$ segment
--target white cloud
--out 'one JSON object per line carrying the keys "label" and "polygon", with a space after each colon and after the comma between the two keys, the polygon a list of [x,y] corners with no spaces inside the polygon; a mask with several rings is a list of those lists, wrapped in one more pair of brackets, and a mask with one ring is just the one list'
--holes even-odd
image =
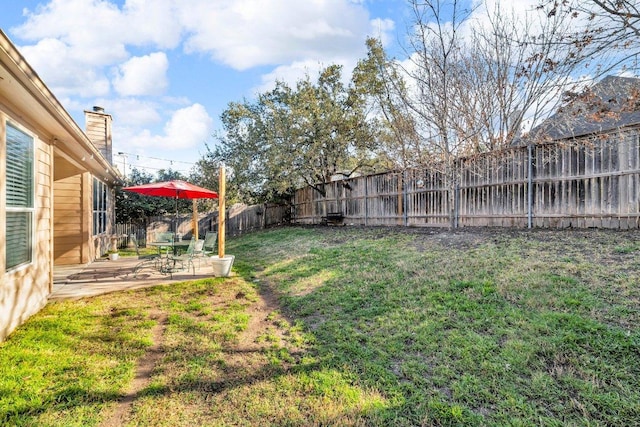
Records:
{"label": "white cloud", "polygon": [[176,151],[191,150],[196,147],[202,146],[204,142],[209,139],[213,131],[213,121],[203,106],[197,103],[190,106],[175,111],[164,127],[162,135],[154,135],[150,130],[145,129],[135,134],[127,135],[127,146],[142,148]]}
{"label": "white cloud", "polygon": [[295,87],[296,82],[308,75],[309,75],[313,82],[318,73],[326,64],[322,64],[316,61],[309,60],[307,61],[297,61],[290,64],[284,65],[277,67],[270,72],[261,76],[261,85],[254,89],[254,92],[261,93],[272,90],[275,86],[276,81],[282,81],[291,87]]}
{"label": "white cloud", "polygon": [[[372,20],[362,1],[342,0],[225,0],[126,0],[120,8],[115,2],[104,0],[52,0],[47,4],[26,12],[27,22],[11,30],[24,39],[38,41],[37,46],[25,47],[25,56],[52,86],[66,93],[75,92],[84,96],[103,96],[106,89],[103,67],[114,67],[131,57],[133,49],[156,49],[173,49],[183,42],[186,53],[206,53],[215,60],[238,70],[267,65],[295,67],[295,63],[312,61],[330,63],[336,58],[354,58],[364,53],[364,40],[367,34],[386,39],[395,26],[391,20],[377,18]],[[134,81],[135,71],[125,68],[135,66],[131,63],[121,66],[114,86],[124,95],[149,93]],[[43,45],[43,39],[57,42],[55,67],[46,65],[54,52]],[[90,83],[89,78],[101,80],[99,84]]]}
{"label": "white cloud", "polygon": [[390,35],[395,28],[395,22],[390,19],[384,19],[376,18],[370,21],[371,28],[370,32],[370,36],[380,39],[382,43],[386,46],[391,42]]}
{"label": "white cloud", "polygon": [[120,64],[132,55],[127,47],[135,46],[172,48],[178,45],[182,28],[175,17],[176,0],[127,0],[122,9],[112,2],[104,0],[53,0],[43,6],[38,6],[34,11],[25,11],[26,23],[11,29],[23,39],[37,41],[34,46],[23,46],[21,50],[29,62],[56,93],[77,95],[87,97],[106,95],[109,87],[104,68]]}
{"label": "white cloud", "polygon": [[371,30],[368,11],[360,5],[344,0],[308,0],[303,2],[296,0],[230,0],[217,2],[216,7],[212,7],[209,0],[194,0],[190,8],[182,9],[181,19],[190,33],[186,41],[186,51],[191,52],[207,52],[215,59],[238,70],[264,65],[283,64],[312,58],[321,62],[331,58],[362,53],[364,49],[364,39]]}
{"label": "white cloud", "polygon": [[[123,20],[128,28],[124,39],[129,43],[140,46],[147,45],[152,45],[162,49],[172,49],[179,46],[184,28],[181,22],[176,18],[180,9],[190,7],[188,0],[127,0],[122,10]],[[211,2],[211,7],[215,7],[215,2]]]}
{"label": "white cloud", "polygon": [[122,98],[118,99],[106,99],[97,101],[99,105],[104,106],[106,112],[112,115],[114,120],[114,138],[119,139],[118,135],[116,131],[118,127],[125,127],[132,126],[143,127],[155,125],[162,122],[162,116],[159,110],[159,106],[156,102],[144,101],[134,98]]}
{"label": "white cloud", "polygon": [[389,20],[378,19],[370,21],[368,12],[360,1],[340,0],[219,0],[215,2],[208,0],[126,0],[122,8],[107,0],[54,0],[27,13],[27,21],[14,30],[27,40],[38,40],[44,38],[57,38],[74,50],[81,52],[85,64],[99,66],[121,60],[126,46],[153,46],[162,50],[178,47],[182,35],[186,34],[185,45],[187,52],[204,52],[221,62],[237,69],[247,69],[255,66],[276,64],[311,58],[323,59],[361,51],[366,35],[385,36],[394,26]]}
{"label": "white cloud", "polygon": [[166,139],[166,146],[169,148],[174,148],[178,150],[197,146],[201,144],[211,135],[213,121],[203,106],[199,104],[194,105],[176,111],[165,127]]}
{"label": "white cloud", "polygon": [[132,96],[159,95],[165,92],[168,85],[168,80],[166,74],[169,65],[167,57],[164,52],[157,52],[141,57],[134,57],[119,66],[113,84],[119,95],[124,96]]}
{"label": "white cloud", "polygon": [[74,52],[74,58],[70,58],[82,63],[86,66],[104,66],[126,58],[125,40],[122,35],[127,34],[127,27],[122,22],[120,12],[116,5],[105,1],[95,0],[53,0],[45,6],[38,6],[35,12],[27,12],[27,22],[13,30],[26,40],[39,40],[53,37],[66,45],[70,51]]}
{"label": "white cloud", "polygon": [[36,45],[21,47],[21,51],[33,67],[56,96],[68,96],[72,95],[89,96],[103,96],[109,92],[110,84],[108,79],[100,69],[88,66],[83,60],[78,58],[77,52],[60,40],[47,38],[39,41]]}
{"label": "white cloud", "polygon": [[114,45],[153,45],[163,48],[173,48],[178,45],[182,29],[180,23],[175,19],[176,9],[184,4],[178,0],[127,0],[121,9],[114,1],[102,0],[52,0],[45,5],[37,7],[35,11],[26,12],[27,22],[15,29],[23,38],[35,40],[46,37],[59,38],[74,47],[84,49],[85,53],[96,52],[108,52]]}
{"label": "white cloud", "polygon": [[296,83],[308,76],[312,82],[316,82],[320,71],[332,64],[342,65],[342,79],[346,85],[351,77],[351,73],[357,62],[357,58],[334,58],[327,61],[326,63],[312,60],[301,61],[297,61],[290,64],[282,65],[275,68],[272,71],[261,76],[261,84],[253,90],[256,93],[262,93],[272,90],[275,86],[276,81],[282,81],[291,87],[295,87]]}

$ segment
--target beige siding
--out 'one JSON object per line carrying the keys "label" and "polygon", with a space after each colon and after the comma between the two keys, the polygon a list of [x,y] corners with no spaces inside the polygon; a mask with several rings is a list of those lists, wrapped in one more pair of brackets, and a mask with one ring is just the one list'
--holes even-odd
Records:
{"label": "beige siding", "polygon": [[[96,120],[92,125],[91,137],[82,131],[7,37],[0,30],[0,194],[6,195],[6,143],[5,126],[8,121],[34,137],[34,175],[35,181],[33,251],[33,261],[6,272],[6,198],[0,197],[0,269],[0,342],[17,326],[43,307],[52,288],[54,259],[60,263],[87,263],[94,259],[95,248],[99,242],[91,237],[91,173],[99,174],[109,186],[120,181],[119,173],[111,166],[111,116],[101,111],[93,113]],[[98,141],[100,152],[91,144],[92,140]],[[109,236],[105,235],[100,238],[106,241]]]}
{"label": "beige siding", "polygon": [[[0,283],[0,341],[28,318],[39,311],[47,302],[47,298],[50,291],[52,273],[51,250],[51,238],[52,234],[51,223],[51,206],[52,148],[36,137],[34,141],[35,153],[35,171],[36,195],[34,203],[35,215],[34,257],[32,263],[5,273],[4,278]],[[5,268],[5,233],[1,233],[2,241],[0,241],[0,267],[4,274]],[[0,139],[4,141],[4,122],[6,118],[0,113]],[[1,217],[0,222],[5,223],[4,213],[7,201],[3,200],[0,206]],[[7,145],[3,144],[0,153],[0,159],[7,155],[3,148]],[[4,175],[5,171],[0,168],[0,174]],[[4,181],[1,189],[4,195]],[[22,129],[29,133],[27,129]]]}
{"label": "beige siding", "polygon": [[[5,195],[6,193],[6,161],[6,123],[7,117],[2,110],[2,104],[0,104],[0,178],[0,194]],[[0,234],[0,278],[4,278],[6,267],[6,232],[4,228]],[[6,224],[6,197],[0,197],[0,226]],[[0,280],[0,302],[5,301],[4,294],[4,280]]]}
{"label": "beige siding", "polygon": [[54,254],[54,262],[59,265],[66,264],[78,264],[82,262],[82,250],[83,238],[82,234],[77,232],[82,228],[83,219],[82,198],[82,175],[75,175],[70,177],[55,181],[54,186],[55,202],[54,215],[55,241]]}

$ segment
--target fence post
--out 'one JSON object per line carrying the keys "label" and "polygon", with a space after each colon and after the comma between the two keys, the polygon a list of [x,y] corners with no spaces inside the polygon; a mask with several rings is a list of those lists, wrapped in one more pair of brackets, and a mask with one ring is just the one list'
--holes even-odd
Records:
{"label": "fence post", "polygon": [[345,208],[344,210],[343,208],[343,201],[345,197],[345,193],[344,180],[340,180],[342,181],[335,181],[336,202],[336,206],[337,206],[336,212],[342,212],[345,217],[347,213]]}
{"label": "fence post", "polygon": [[532,228],[533,208],[533,144],[529,142],[528,147],[528,208],[528,228],[530,229]]}
{"label": "fence post", "polygon": [[402,186],[403,204],[402,202],[403,208],[403,221],[404,227],[408,227],[408,196],[407,175],[407,171],[406,168],[403,172],[402,177]]}
{"label": "fence post", "polygon": [[368,176],[366,175],[365,174],[364,178],[365,196],[364,201],[365,225],[366,227],[368,224]]}
{"label": "fence post", "polygon": [[456,184],[455,190],[454,209],[454,228],[458,229],[459,225],[459,218],[460,196],[460,185]]}
{"label": "fence post", "polygon": [[266,202],[265,204],[264,202],[263,207],[261,222],[261,229],[266,229],[267,225],[267,210],[268,206]]}

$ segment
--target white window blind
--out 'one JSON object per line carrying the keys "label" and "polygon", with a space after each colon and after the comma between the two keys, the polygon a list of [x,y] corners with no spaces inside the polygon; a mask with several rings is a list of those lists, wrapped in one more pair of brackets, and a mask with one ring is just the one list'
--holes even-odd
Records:
{"label": "white window blind", "polygon": [[33,215],[34,183],[33,160],[34,155],[33,146],[33,138],[7,123],[6,130],[6,140],[7,153],[6,162],[6,200],[7,204],[6,239],[6,269],[8,270],[32,261],[33,245]]}

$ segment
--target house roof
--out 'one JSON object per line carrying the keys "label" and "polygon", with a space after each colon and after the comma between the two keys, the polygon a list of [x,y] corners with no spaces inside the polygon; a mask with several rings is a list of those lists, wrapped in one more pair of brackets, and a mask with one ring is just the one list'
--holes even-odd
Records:
{"label": "house roof", "polygon": [[549,140],[557,140],[573,138],[612,131],[640,124],[640,79],[627,77],[607,76],[596,84],[579,94],[571,94],[571,100],[563,106],[559,108],[558,112],[533,129],[529,134],[529,138]]}
{"label": "house roof", "polygon": [[0,99],[13,114],[18,117],[34,129],[42,139],[54,145],[58,151],[66,156],[68,160],[78,161],[84,157],[85,161],[79,163],[85,169],[94,175],[111,182],[120,183],[122,179],[120,174],[92,143],[88,137],[64,108],[2,30],[0,30]]}

